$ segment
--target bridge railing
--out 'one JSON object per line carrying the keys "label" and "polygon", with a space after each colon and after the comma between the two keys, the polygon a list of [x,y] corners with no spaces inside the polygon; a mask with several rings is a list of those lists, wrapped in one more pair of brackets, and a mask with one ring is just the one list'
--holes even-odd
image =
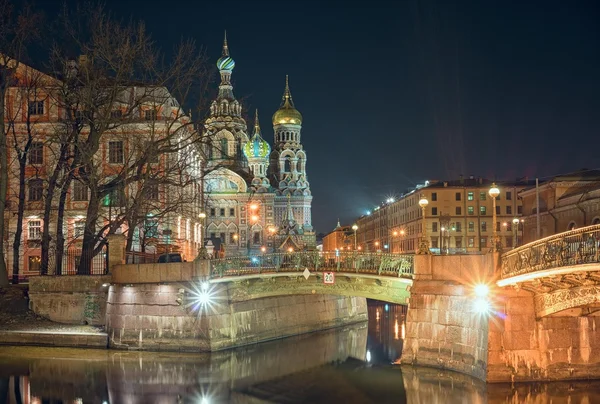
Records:
{"label": "bridge railing", "polygon": [[502,255],[501,260],[501,279],[543,270],[589,263],[599,263],[600,225],[593,225],[547,237],[512,250]]}
{"label": "bridge railing", "polygon": [[267,273],[292,272],[303,272],[306,268],[310,271],[323,271],[346,272],[383,276],[412,278],[414,271],[414,259],[413,255],[385,253],[321,252],[302,252],[263,254],[253,256],[233,257],[210,260],[210,271],[211,277],[217,277],[240,276]]}

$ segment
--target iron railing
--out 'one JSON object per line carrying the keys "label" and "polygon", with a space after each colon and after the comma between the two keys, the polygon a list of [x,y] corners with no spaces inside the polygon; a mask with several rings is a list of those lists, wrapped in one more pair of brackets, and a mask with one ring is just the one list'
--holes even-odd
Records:
{"label": "iron railing", "polygon": [[310,271],[328,271],[367,274],[382,276],[411,278],[414,273],[414,262],[413,255],[385,253],[325,252],[301,252],[262,254],[253,256],[233,257],[210,260],[210,277],[218,277],[239,276],[266,273],[293,272],[303,272],[306,268]]}
{"label": "iron railing", "polygon": [[159,257],[156,253],[152,253],[132,251],[128,251],[126,254],[126,259],[125,264],[139,264],[156,263]]}
{"label": "iron railing", "polygon": [[[82,273],[79,267],[82,255],[82,249],[72,248],[67,249],[63,252],[62,261],[62,265],[58,266],[56,260],[56,256],[52,253],[49,258],[49,271],[48,275],[77,275],[81,274],[90,275],[103,275],[108,274],[109,270],[108,265],[108,244],[105,244],[99,253],[91,257],[89,273]],[[88,254],[94,254],[91,250]]]}
{"label": "iron railing", "polygon": [[599,257],[600,225],[593,225],[555,235],[527,244],[503,254],[501,258],[501,275],[502,279],[542,270],[591,263],[599,263]]}

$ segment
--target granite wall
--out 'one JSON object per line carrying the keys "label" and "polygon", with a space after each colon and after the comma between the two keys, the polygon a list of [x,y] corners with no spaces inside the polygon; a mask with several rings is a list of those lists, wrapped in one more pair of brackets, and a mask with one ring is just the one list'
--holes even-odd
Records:
{"label": "granite wall", "polygon": [[532,292],[502,288],[499,292],[498,310],[490,320],[489,326],[488,369],[487,380],[491,382],[547,380],[588,379],[600,379],[600,319],[597,312],[584,316],[581,308],[562,311],[553,315],[536,319]]}
{"label": "granite wall", "polygon": [[106,302],[109,288],[105,286],[111,282],[111,275],[97,276],[41,276],[31,277],[29,281],[29,289],[30,309],[39,315],[59,323],[72,324],[104,325],[105,321]]}
{"label": "granite wall", "polygon": [[106,322],[110,348],[167,351],[215,351],[339,326],[367,320],[366,298],[311,294],[307,295],[273,297],[234,303],[230,297],[230,284],[226,283],[211,285],[209,303],[205,305],[199,304],[194,298],[194,284],[190,283],[164,284],[112,285],[109,292],[106,315]]}

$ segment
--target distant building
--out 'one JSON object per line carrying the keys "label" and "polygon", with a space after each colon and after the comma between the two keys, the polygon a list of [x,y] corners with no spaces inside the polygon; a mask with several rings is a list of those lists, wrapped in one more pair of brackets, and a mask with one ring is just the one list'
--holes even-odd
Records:
{"label": "distant building", "polygon": [[351,226],[342,226],[338,220],[336,228],[331,232],[324,236],[323,241],[323,247],[322,251],[333,251],[354,250],[354,233]]}
{"label": "distant building", "polygon": [[419,205],[420,196],[425,196],[429,203],[426,208],[427,237],[432,252],[442,252],[449,253],[482,251],[492,246],[492,232],[495,225],[503,247],[511,248],[520,235],[519,229],[513,227],[513,220],[521,215],[522,208],[518,193],[526,187],[528,183],[522,181],[510,182],[500,181],[495,183],[501,191],[496,204],[496,223],[492,222],[492,200],[488,193],[493,181],[476,177],[462,178],[451,181],[431,181],[408,192],[396,200],[381,205],[368,214],[357,219],[358,230],[357,235],[358,243],[365,251],[402,252],[415,252],[418,248],[419,240],[423,233],[422,209]]}
{"label": "distant building", "polygon": [[527,187],[518,194],[523,200],[524,238],[525,243],[565,231],[600,223],[600,170],[580,170],[539,182],[540,235],[537,231],[537,193],[535,185]]}

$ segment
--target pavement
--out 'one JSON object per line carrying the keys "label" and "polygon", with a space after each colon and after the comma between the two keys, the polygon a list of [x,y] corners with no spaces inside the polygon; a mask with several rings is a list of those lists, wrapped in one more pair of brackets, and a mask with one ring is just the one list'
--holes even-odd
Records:
{"label": "pavement", "polygon": [[40,316],[28,309],[27,285],[11,285],[6,288],[0,288],[0,345],[19,345],[87,348],[108,348],[108,337],[103,327],[84,325],[76,325],[56,323]]}

